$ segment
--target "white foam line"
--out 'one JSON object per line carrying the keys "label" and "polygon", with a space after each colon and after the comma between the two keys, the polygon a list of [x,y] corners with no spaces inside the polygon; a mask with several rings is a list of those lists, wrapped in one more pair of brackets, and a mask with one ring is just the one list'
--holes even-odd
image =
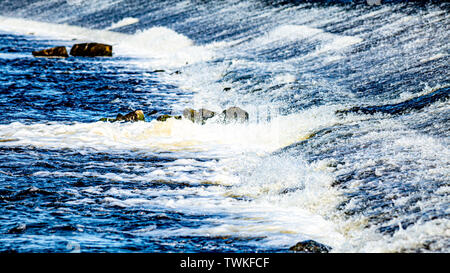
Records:
{"label": "white foam line", "polygon": [[187,37],[165,27],[160,27],[156,26],[145,30],[139,31],[132,35],[125,34],[107,30],[97,30],[64,24],[55,24],[0,16],[0,30],[25,35],[33,35],[61,40],[76,40],[76,42],[96,42],[105,43],[113,45],[113,54],[149,58],[145,60],[149,66],[158,68],[167,67],[178,67],[202,61],[210,60],[214,58],[213,47],[197,46]]}

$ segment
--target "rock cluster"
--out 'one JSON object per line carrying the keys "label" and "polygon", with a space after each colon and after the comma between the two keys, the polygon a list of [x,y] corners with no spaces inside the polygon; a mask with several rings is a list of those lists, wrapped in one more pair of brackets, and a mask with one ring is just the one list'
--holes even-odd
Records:
{"label": "rock cluster", "polygon": [[225,110],[224,110],[219,114],[215,112],[203,108],[196,110],[190,108],[186,108],[183,112],[183,117],[195,123],[204,124],[206,120],[214,118],[217,121],[225,123],[230,123],[234,122],[243,123],[248,121],[249,116],[247,112],[238,107],[231,107]]}
{"label": "rock cluster", "polygon": [[197,123],[204,124],[206,120],[211,118],[217,115],[218,114],[214,112],[206,109],[200,109],[197,111],[193,109],[189,108],[186,108],[183,112],[183,117],[195,123]]}
{"label": "rock cluster", "polygon": [[[112,57],[112,46],[110,45],[98,43],[82,43],[80,44],[74,44],[70,51],[70,55],[78,57]],[[66,47],[62,46],[57,46],[59,47],[55,47],[38,51],[32,51],[33,56],[37,57],[60,58],[65,58],[70,56],[67,52]]]}
{"label": "rock cluster", "polygon": [[[190,108],[186,108],[183,112],[183,116],[177,115],[170,115],[166,114],[158,116],[155,120],[163,122],[171,118],[179,120],[183,118],[191,121],[195,123],[204,124],[206,120],[214,118],[216,122],[229,123],[235,122],[236,123],[240,123],[247,122],[249,117],[248,113],[240,108],[236,107],[231,107],[218,114],[215,112],[206,109],[202,109],[196,110]],[[119,114],[114,118],[101,118],[100,121],[107,121],[111,122],[122,121],[145,121],[144,111],[140,110],[136,110],[129,113],[125,115]],[[156,111],[151,111],[150,114],[151,115],[156,113]]]}

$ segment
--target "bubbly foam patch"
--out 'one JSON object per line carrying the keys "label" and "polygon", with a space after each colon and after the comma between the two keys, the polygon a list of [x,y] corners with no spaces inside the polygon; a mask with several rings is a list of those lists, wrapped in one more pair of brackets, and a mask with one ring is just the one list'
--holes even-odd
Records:
{"label": "bubbly foam patch", "polygon": [[241,124],[225,124],[212,122],[204,125],[200,125],[187,120],[170,119],[165,122],[154,121],[150,122],[120,123],[103,122],[64,124],[53,123],[28,125],[16,122],[6,125],[0,125],[0,139],[17,139],[17,141],[4,143],[14,145],[31,145],[41,147],[48,146],[58,148],[79,148],[86,147],[98,149],[129,149],[134,148],[163,150],[198,149],[202,150],[227,149],[231,151],[266,153],[271,152],[288,145],[309,138],[314,131],[337,122],[336,118],[329,109],[319,108],[302,113],[276,117],[269,122]]}
{"label": "bubbly foam patch", "polygon": [[[113,27],[108,28],[105,30],[97,30],[64,24],[55,24],[0,16],[0,29],[4,31],[27,35],[31,34],[42,37],[49,37],[60,40],[76,40],[76,42],[96,42],[105,43],[113,45],[113,54],[128,56],[136,56],[146,58],[146,65],[154,68],[173,67],[177,67],[195,63],[201,61],[206,61],[211,59],[215,56],[212,51],[206,47],[194,45],[192,41],[185,36],[165,27],[153,27],[136,33],[131,35],[110,31]],[[129,18],[118,22],[116,27],[136,21]]]}
{"label": "bubbly foam patch", "polygon": [[138,23],[139,21],[139,19],[131,17],[127,17],[115,23],[111,24],[112,25],[104,30],[109,30],[126,26]]}

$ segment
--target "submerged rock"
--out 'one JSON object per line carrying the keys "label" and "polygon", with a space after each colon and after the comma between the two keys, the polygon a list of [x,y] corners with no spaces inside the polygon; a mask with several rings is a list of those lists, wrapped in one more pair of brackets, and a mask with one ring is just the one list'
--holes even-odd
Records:
{"label": "submerged rock", "polygon": [[10,229],[9,229],[7,233],[10,234],[15,234],[24,233],[27,227],[26,224],[18,224],[18,225]]}
{"label": "submerged rock", "polygon": [[111,57],[112,55],[112,47],[111,45],[96,43],[83,43],[81,44],[77,44],[73,45],[70,51],[70,55],[74,56],[87,57],[99,57],[97,56],[106,57]]}
{"label": "submerged rock", "polygon": [[120,121],[132,121],[130,122],[139,121],[145,121],[145,117],[143,111],[141,110],[136,110],[125,115],[119,114],[117,115],[115,119],[111,118],[101,118],[100,121],[107,121],[111,122]]}
{"label": "submerged rock", "polygon": [[167,121],[167,119],[173,118],[175,119],[179,119],[177,120],[181,119],[181,116],[175,116],[164,114],[166,115],[162,115],[157,117],[157,121]]}
{"label": "submerged rock", "polygon": [[309,253],[327,253],[331,251],[331,247],[324,245],[312,240],[307,240],[298,243],[295,245],[289,248],[289,250],[296,252]]}
{"label": "submerged rock", "polygon": [[61,46],[57,47],[55,47],[38,51],[33,51],[32,54],[33,56],[38,57],[57,58],[66,58],[70,56],[68,54],[66,48],[67,47]]}
{"label": "submerged rock", "polygon": [[186,108],[183,112],[183,116],[184,118],[196,123],[204,124],[206,120],[216,116],[216,113],[212,111],[205,109],[200,109],[197,111],[190,108]]}
{"label": "submerged rock", "polygon": [[243,122],[248,122],[249,116],[248,112],[247,112],[242,109],[238,107],[230,107],[222,112],[223,120],[225,123],[236,122],[245,123]]}

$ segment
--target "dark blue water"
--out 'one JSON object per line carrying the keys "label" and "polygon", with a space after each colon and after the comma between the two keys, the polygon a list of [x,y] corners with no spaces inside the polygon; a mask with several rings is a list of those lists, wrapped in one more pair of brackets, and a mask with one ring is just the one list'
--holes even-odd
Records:
{"label": "dark blue water", "polygon": [[[387,1],[380,5],[369,5],[363,1],[276,2],[252,1],[211,2],[161,1],[148,5],[147,1],[86,1],[78,0],[54,2],[31,0],[19,5],[13,0],[0,3],[0,93],[0,252],[285,252],[298,241],[312,239],[331,246],[337,252],[447,252],[449,248],[449,116],[449,5],[438,1],[423,3]],[[219,111],[231,106],[238,106],[250,112],[250,123],[245,125],[193,124],[187,121],[156,122],[156,117],[163,114],[180,114],[184,107],[205,108]],[[113,44],[113,57],[49,59],[32,57],[31,51],[56,46],[66,46],[86,40]],[[100,118],[124,114],[137,109],[150,113],[145,122],[129,123],[98,122]]]}

